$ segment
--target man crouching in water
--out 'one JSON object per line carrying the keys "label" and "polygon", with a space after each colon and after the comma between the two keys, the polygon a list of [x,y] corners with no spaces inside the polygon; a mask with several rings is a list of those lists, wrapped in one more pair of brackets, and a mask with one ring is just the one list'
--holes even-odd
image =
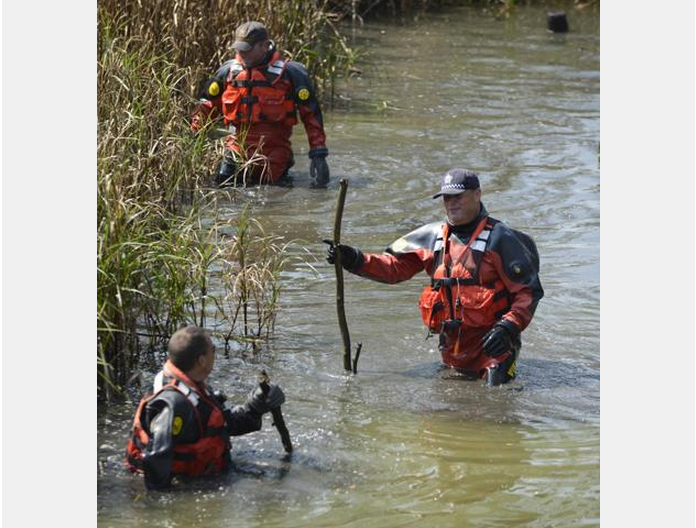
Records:
{"label": "man crouching in water", "polygon": [[286,400],[283,391],[276,385],[271,385],[267,396],[258,385],[251,393],[246,403],[229,409],[225,408],[223,397],[213,392],[206,383],[215,362],[215,347],[205,329],[191,326],[179,330],[173,334],[168,344],[168,359],[163,369],[155,378],[154,394],[142,399],[135,416],[131,438],[127,447],[127,464],[131,471],[144,474],[146,487],[150,489],[164,489],[170,486],[174,477],[213,475],[227,470],[230,465],[230,436],[237,436],[260,430],[262,425],[262,415],[280,406]]}
{"label": "man crouching in water", "polygon": [[[472,171],[456,168],[443,175],[440,191],[433,198],[442,197],[448,221],[430,223],[397,240],[382,255],[367,254],[347,245],[339,245],[342,267],[356,275],[391,284],[407,280],[424,269],[431,276],[430,285],[423,290],[419,304],[423,320],[430,332],[439,334],[439,350],[445,364],[474,379],[483,378],[490,385],[500,385],[516,377],[516,362],[521,346],[520,334],[530,323],[543,292],[538,276],[539,258],[535,244],[529,236],[508,227],[490,216],[481,201],[481,191],[478,176]],[[336,247],[330,244],[327,256],[329,263],[335,263]]]}

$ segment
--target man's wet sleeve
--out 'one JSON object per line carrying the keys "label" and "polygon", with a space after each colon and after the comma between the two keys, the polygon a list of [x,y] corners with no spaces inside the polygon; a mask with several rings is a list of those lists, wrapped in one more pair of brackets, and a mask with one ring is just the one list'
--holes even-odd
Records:
{"label": "man's wet sleeve", "polygon": [[532,320],[538,303],[544,294],[538,274],[538,264],[535,257],[515,235],[509,230],[504,230],[501,234],[495,233],[495,242],[491,242],[495,249],[490,255],[497,272],[511,296],[511,305],[509,311],[502,318],[515,324],[520,331],[524,330]]}
{"label": "man's wet sleeve", "polygon": [[150,423],[150,440],[143,454],[143,463],[146,488],[151,489],[162,489],[167,487],[171,484],[173,455],[173,444],[172,425],[174,412],[165,404]]}
{"label": "man's wet sleeve", "polygon": [[384,253],[380,255],[367,253],[363,254],[364,260],[357,272],[358,275],[380,282],[393,284],[407,280],[426,268],[426,263],[429,257],[427,250],[415,250],[410,252],[396,255],[388,253]]}
{"label": "man's wet sleeve", "polygon": [[238,405],[230,409],[226,409],[224,413],[227,425],[227,429],[230,436],[240,436],[252,432],[259,431],[262,426],[262,416],[248,408],[246,405]]}
{"label": "man's wet sleeve", "polygon": [[287,66],[287,73],[291,82],[293,91],[293,97],[308,137],[309,147],[318,153],[323,146],[325,149],[326,137],[323,125],[323,117],[316,93],[307,71],[304,66],[294,61],[290,61]]}
{"label": "man's wet sleeve", "polygon": [[199,101],[193,112],[191,123],[191,130],[196,131],[203,127],[208,120],[213,119],[222,111],[222,100],[221,96],[226,86],[226,80],[232,65],[232,61],[228,61],[219,68],[214,75],[205,81],[199,95]]}
{"label": "man's wet sleeve", "polygon": [[428,274],[432,274],[435,256],[434,249],[437,245],[437,241],[442,231],[442,222],[432,222],[413,231],[393,242],[382,255],[372,254],[364,254],[364,261],[357,271],[359,275],[381,282],[393,284],[410,279],[419,272],[425,270]]}

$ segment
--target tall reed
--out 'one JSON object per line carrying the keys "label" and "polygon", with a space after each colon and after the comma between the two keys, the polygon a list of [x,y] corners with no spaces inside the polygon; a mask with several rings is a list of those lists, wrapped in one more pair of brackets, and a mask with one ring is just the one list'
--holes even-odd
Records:
{"label": "tall reed", "polygon": [[[235,28],[242,22],[253,19],[264,22],[277,45],[287,56],[304,64],[316,82],[321,86],[325,85],[332,69],[347,71],[355,61],[355,53],[347,46],[345,37],[336,31],[332,23],[343,16],[330,9],[327,0],[260,0],[256,2],[245,0],[231,0],[214,2],[209,0],[161,0],[154,2],[100,0],[98,7],[98,20],[101,32],[107,35],[119,35],[131,47],[140,49],[147,48],[154,54],[167,57],[171,63],[182,68],[192,68],[193,80],[200,81],[213,72],[225,60],[232,58],[230,46],[234,39]],[[197,82],[188,82],[189,95],[194,95]],[[97,50],[100,55],[106,42],[100,42]]]}
{"label": "tall reed", "polygon": [[[123,389],[141,360],[143,351],[162,343],[181,325],[192,324],[217,327],[225,340],[249,334],[249,317],[244,328],[217,307],[240,305],[249,313],[263,314],[253,332],[258,338],[271,327],[277,298],[264,292],[279,290],[276,272],[282,247],[273,244],[265,234],[253,232],[244,226],[245,244],[237,244],[238,194],[234,188],[225,192],[210,189],[210,175],[220,159],[219,147],[206,141],[205,134],[191,135],[186,121],[191,101],[183,88],[190,79],[192,69],[178,66],[165,56],[154,54],[150,49],[134,44],[135,37],[124,38],[113,32],[117,23],[100,30],[101,53],[98,58],[97,225],[97,382],[99,398],[107,399]],[[264,285],[252,280],[256,269],[266,272]],[[237,275],[246,276],[244,294],[236,285]],[[242,258],[245,266],[234,265]]]}

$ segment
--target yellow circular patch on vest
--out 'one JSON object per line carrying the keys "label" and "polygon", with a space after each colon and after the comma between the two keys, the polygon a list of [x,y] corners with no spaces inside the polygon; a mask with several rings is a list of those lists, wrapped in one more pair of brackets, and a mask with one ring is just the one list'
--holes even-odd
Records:
{"label": "yellow circular patch on vest", "polygon": [[310,96],[310,92],[307,88],[303,88],[298,91],[298,98],[303,101],[307,100]]}
{"label": "yellow circular patch on vest", "polygon": [[173,420],[172,427],[172,434],[175,436],[179,434],[180,433],[183,426],[183,420],[181,416],[175,416]]}
{"label": "yellow circular patch on vest", "polygon": [[220,87],[218,83],[216,82],[211,82],[208,88],[208,92],[210,96],[215,96],[219,95],[220,91]]}

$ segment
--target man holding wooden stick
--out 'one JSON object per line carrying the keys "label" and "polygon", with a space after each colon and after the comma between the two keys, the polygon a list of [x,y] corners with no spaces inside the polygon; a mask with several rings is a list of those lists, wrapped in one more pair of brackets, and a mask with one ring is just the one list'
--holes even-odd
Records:
{"label": "man holding wooden stick", "polygon": [[423,289],[419,304],[422,318],[431,333],[439,333],[439,348],[444,364],[473,379],[483,378],[491,386],[508,382],[516,377],[516,362],[521,346],[520,333],[530,324],[538,303],[544,293],[538,276],[539,258],[536,246],[528,235],[512,229],[490,216],[481,200],[481,190],[478,175],[469,170],[454,168],[443,176],[439,192],[433,198],[442,197],[447,220],[430,223],[398,239],[382,255],[365,253],[348,245],[329,245],[327,257],[329,263],[335,263],[338,247],[342,267],[356,275],[391,284],[407,280],[424,269],[431,278],[430,284]]}
{"label": "man holding wooden stick", "polygon": [[[168,360],[155,379],[153,394],[141,400],[134,421],[132,435],[127,448],[127,465],[134,472],[144,474],[146,487],[150,489],[167,489],[174,479],[185,479],[192,476],[213,475],[227,470],[230,465],[230,436],[237,436],[260,430],[262,425],[262,415],[271,412],[276,420],[281,419],[280,406],[285,402],[285,395],[278,385],[268,384],[268,378],[265,374],[261,384],[253,389],[245,404],[226,409],[225,397],[212,391],[206,382],[215,362],[215,348],[207,331],[202,328],[190,326],[179,330],[172,335],[168,345]],[[283,442],[288,453],[293,449],[285,427]]]}

